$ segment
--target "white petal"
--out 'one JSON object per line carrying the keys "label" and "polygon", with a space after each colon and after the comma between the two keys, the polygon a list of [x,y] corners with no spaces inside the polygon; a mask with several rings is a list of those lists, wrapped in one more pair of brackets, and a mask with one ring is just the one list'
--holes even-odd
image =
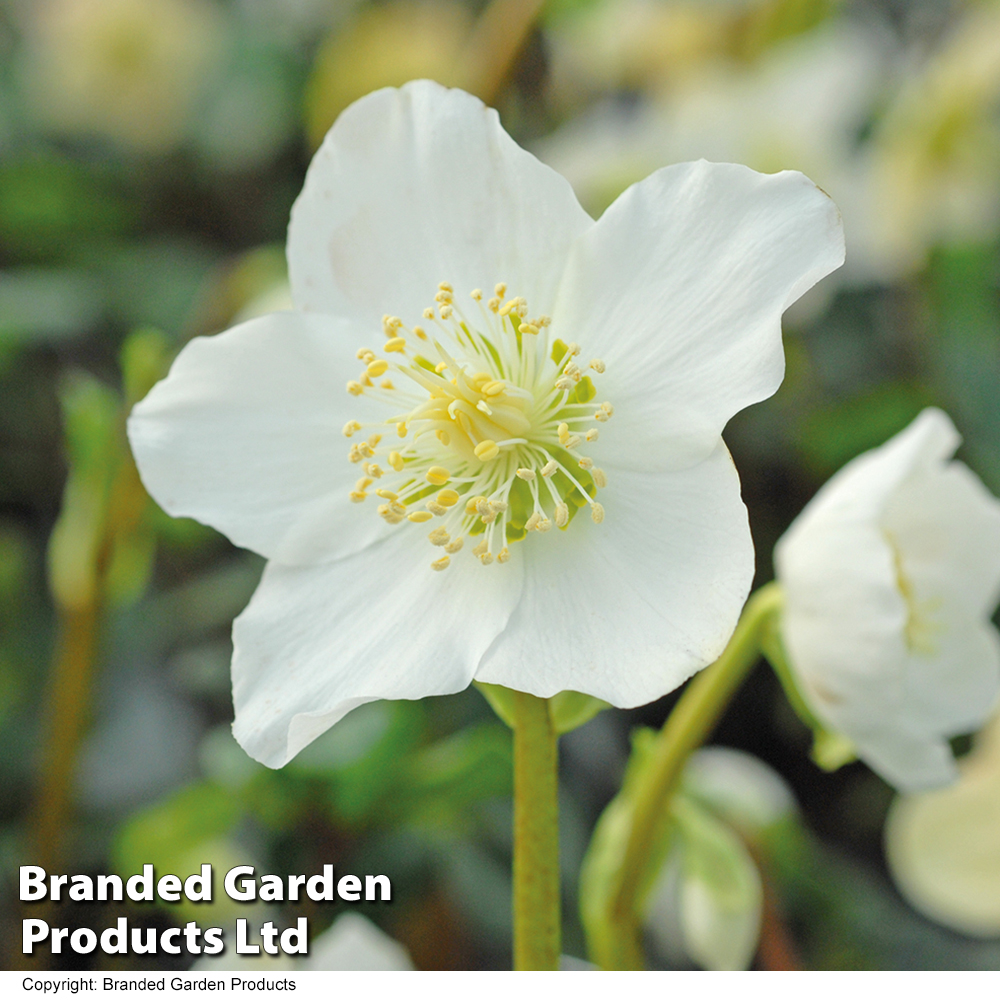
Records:
{"label": "white petal", "polygon": [[525,296],[533,315],[550,312],[572,240],[594,223],[579,205],[568,182],[515,144],[501,128],[497,114],[467,93],[418,80],[399,89],[382,89],[356,102],[339,117],[310,166],[304,189],[293,209],[287,250],[293,296],[298,309],[354,316],[378,329],[382,314],[398,315],[408,324],[420,323],[423,308],[432,305],[439,281],[453,283],[457,303],[464,308],[474,287],[491,296],[496,282],[508,282],[508,294]]}
{"label": "white petal", "polygon": [[748,592],[754,568],[753,550],[737,474],[722,441],[710,457],[695,467],[675,473],[617,471],[599,497],[606,510],[603,524],[597,525],[581,510],[564,534],[555,530],[543,535],[534,534],[514,549],[517,558],[525,547],[525,592],[507,628],[485,657],[476,678],[547,697],[566,689],[588,693],[624,708],[646,703],[671,691],[719,655],[731,635]]}
{"label": "white petal", "polygon": [[384,533],[384,524],[369,505],[355,505],[347,498],[361,470],[347,461],[349,445],[342,428],[349,418],[365,417],[368,400],[346,393],[346,380],[361,364],[353,357],[359,343],[347,322],[327,317],[308,317],[293,313],[278,313],[249,321],[217,336],[193,339],[181,352],[168,375],[134,409],[128,424],[129,437],[143,482],[152,496],[170,515],[192,517],[225,533],[234,543],[288,563],[309,562],[359,550]]}
{"label": "white petal", "polygon": [[848,463],[821,488],[789,530],[780,544],[791,546],[798,535],[818,528],[819,524],[847,519],[859,523],[883,518],[891,495],[909,478],[935,468],[952,455],[960,442],[960,437],[946,414],[936,408],[927,408],[906,428],[884,445],[860,456]]}
{"label": "white petal", "polygon": [[485,650],[506,625],[521,591],[522,573],[515,563],[484,568],[468,552],[457,553],[446,570],[436,573],[429,564],[442,553],[425,541],[420,526],[404,524],[375,546],[340,560],[313,566],[291,567],[269,562],[253,600],[234,623],[233,690],[236,715],[233,734],[250,755],[269,766],[278,768],[352,709],[375,699],[414,699],[461,690],[468,685]]}
{"label": "white petal", "polygon": [[783,310],[844,260],[843,233],[835,204],[803,175],[792,172],[764,176],[742,166],[699,162],[664,168],[627,190],[576,245],[554,316],[553,335],[580,343],[587,356],[600,356],[608,366],[599,391],[616,405],[616,417],[607,426],[607,437],[618,463],[634,468],[670,468],[692,463],[710,452],[727,420],[739,410],[774,393],[784,373],[780,320]]}

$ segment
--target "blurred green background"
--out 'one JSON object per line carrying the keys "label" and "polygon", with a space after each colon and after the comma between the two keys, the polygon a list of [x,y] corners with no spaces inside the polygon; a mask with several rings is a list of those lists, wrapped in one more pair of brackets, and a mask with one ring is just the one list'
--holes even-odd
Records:
{"label": "blurred green background", "polygon": [[[150,861],[162,872],[253,863],[260,872],[387,872],[395,901],[355,907],[405,945],[418,968],[505,968],[510,962],[510,737],[476,691],[417,703],[378,703],[362,707],[277,773],[250,761],[230,736],[229,625],[252,593],[263,563],[197,523],[167,519],[143,494],[124,441],[124,418],[186,340],[287,303],[283,251],[286,222],[312,152],[343,107],[372,89],[424,76],[467,88],[495,106],[513,138],[569,177],[592,215],[653,168],[697,157],[806,171],[843,209],[848,263],[785,316],[788,376],[776,397],[737,416],[725,433],[741,475],[758,553],[758,584],[770,579],[772,544],[822,482],[846,460],[897,432],[928,403],[948,410],[966,439],[960,454],[996,493],[1000,486],[1000,3],[917,0],[0,0],[0,878],[0,966],[42,968],[19,955],[21,917],[15,882],[18,864],[41,864],[55,872],[134,872]],[[918,916],[896,892],[882,856],[882,827],[894,793],[860,764],[826,776],[808,760],[809,737],[762,666],[728,712],[715,739],[758,755],[788,780],[803,811],[794,829],[758,857],[771,900],[758,968],[1000,968],[1000,940],[967,938]],[[579,865],[597,815],[619,785],[633,725],[661,723],[673,699],[630,713],[608,711],[562,741],[562,798],[566,953],[585,956],[574,896]],[[163,927],[195,917],[203,924],[306,914],[316,935],[340,912],[332,903],[240,911],[222,897],[209,914],[147,905],[63,906],[48,918],[60,925],[104,927],[125,914],[134,926]],[[191,958],[95,955],[52,957],[53,968],[186,968]]]}

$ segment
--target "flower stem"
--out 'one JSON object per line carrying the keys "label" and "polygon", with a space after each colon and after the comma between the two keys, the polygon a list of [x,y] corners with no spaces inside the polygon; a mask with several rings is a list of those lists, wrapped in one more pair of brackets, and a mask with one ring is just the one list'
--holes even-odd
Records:
{"label": "flower stem", "polygon": [[694,678],[688,686],[656,738],[649,765],[638,788],[626,847],[609,902],[608,926],[602,955],[596,957],[605,967],[640,969],[644,967],[640,922],[641,890],[649,881],[644,877],[647,860],[652,854],[656,832],[690,754],[706,740],[734,694],[759,656],[762,631],[780,605],[781,594],[777,584],[772,583],[758,590],[749,600],[732,637],[719,659]]}
{"label": "flower stem", "polygon": [[36,863],[49,870],[58,869],[61,860],[69,807],[70,790],[75,768],[78,747],[90,701],[89,694],[93,668],[99,612],[94,603],[78,609],[63,608],[61,613],[60,632],[50,680],[49,707],[39,800],[36,807],[35,834]]}
{"label": "flower stem", "polygon": [[548,701],[523,692],[512,692],[514,709],[514,853],[513,865],[514,969],[519,970],[554,970],[558,968],[561,930],[559,879],[557,737],[550,714]]}

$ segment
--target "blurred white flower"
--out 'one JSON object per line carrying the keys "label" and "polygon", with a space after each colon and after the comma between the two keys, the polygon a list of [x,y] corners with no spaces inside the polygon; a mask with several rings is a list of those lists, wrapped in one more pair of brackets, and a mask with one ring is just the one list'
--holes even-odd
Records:
{"label": "blurred white flower", "polygon": [[323,971],[411,971],[414,967],[407,950],[397,941],[382,931],[368,919],[356,913],[344,913],[321,935],[311,944],[309,957],[301,964],[308,970]]}
{"label": "blurred white flower", "polygon": [[898,798],[891,809],[886,826],[887,856],[895,881],[908,900],[931,919],[964,933],[986,937],[1000,936],[1000,715],[978,736],[973,752],[959,762],[960,779],[948,788]]}
{"label": "blurred white flower", "polygon": [[198,90],[216,61],[224,41],[222,16],[217,6],[204,0],[40,0],[29,7],[30,17],[25,26],[24,82],[31,100],[42,119],[66,133],[105,135],[129,147],[145,151],[162,151],[180,140]]}
{"label": "blurred white flower", "polygon": [[964,464],[948,461],[960,440],[946,414],[930,408],[888,443],[850,462],[822,488],[776,546],[775,562],[784,597],[781,631],[789,662],[808,704],[822,722],[851,739],[860,757],[898,789],[911,791],[949,782],[956,773],[947,737],[977,729],[989,715],[1000,692],[1000,638],[989,620],[1000,593],[1000,504]]}
{"label": "blurred white flower", "polygon": [[1000,227],[1000,116],[1000,9],[994,4],[969,4],[936,50],[929,56],[912,62],[872,133],[869,188],[874,251],[898,273],[924,265],[929,248],[937,244],[992,240]]}
{"label": "blurred white flower", "polygon": [[892,43],[881,32],[837,20],[774,47],[750,65],[718,60],[703,64],[679,85],[661,93],[654,92],[634,105],[605,104],[585,113],[533,147],[541,159],[568,177],[584,205],[592,211],[605,207],[624,187],[664,164],[697,158],[745,163],[762,172],[789,168],[803,171],[834,198],[844,217],[850,252],[837,280],[861,282],[894,276],[896,261],[885,257],[880,241],[878,207],[874,204],[871,168],[860,152],[859,137],[893,77],[896,57]]}
{"label": "blurred white flower", "polygon": [[671,806],[674,823],[668,856],[650,894],[645,926],[656,948],[672,966],[682,965],[686,958],[711,971],[748,969],[758,948],[764,892],[757,867],[741,837],[751,842],[796,812],[794,797],[784,780],[757,757],[721,746],[699,749],[685,767],[681,790]]}
{"label": "blurred white flower", "polygon": [[835,205],[800,174],[759,175],[742,166],[697,163],[666,168],[630,190],[596,223],[581,209],[566,181],[509,140],[495,114],[469,95],[423,81],[370,94],[343,113],[314,160],[291,220],[288,251],[294,311],[255,319],[217,337],[193,340],[130,419],[129,434],[146,487],[169,513],[199,518],[270,560],[254,598],[234,626],[235,735],[253,757],[278,767],[350,710],[376,698],[414,698],[460,690],[474,678],[547,697],[571,689],[628,707],[660,697],[718,656],[734,627],[753,574],[753,552],[735,469],[719,434],[732,413],[774,392],[783,374],[779,316],[786,306],[843,260],[842,234]]}

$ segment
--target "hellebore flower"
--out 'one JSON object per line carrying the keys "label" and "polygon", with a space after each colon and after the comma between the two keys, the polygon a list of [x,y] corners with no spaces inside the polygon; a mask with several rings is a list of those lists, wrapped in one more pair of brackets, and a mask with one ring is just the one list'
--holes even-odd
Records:
{"label": "hellebore flower", "polygon": [[287,246],[294,311],[251,320],[217,337],[193,340],[130,419],[129,433],[145,485],[167,512],[198,518],[271,560],[250,605],[234,624],[234,734],[253,757],[278,767],[354,707],[378,698],[415,698],[461,690],[475,678],[542,696],[573,689],[627,707],[668,693],[719,654],[734,627],[753,572],[753,551],[736,474],[720,433],[732,413],[775,392],[783,373],[779,318],[785,307],[843,260],[843,238],[835,205],[800,174],[759,175],[743,167],[702,162],[666,168],[626,192],[596,224],[579,206],[567,181],[513,143],[490,110],[468,94],[422,81],[370,94],[343,112],[316,156],[292,215]]}
{"label": "hellebore flower", "polygon": [[777,575],[785,595],[780,634],[803,698],[821,721],[850,739],[862,759],[898,789],[910,791],[947,783],[957,776],[947,737],[977,729],[988,718],[1000,692],[1000,636],[988,620],[1000,596],[1000,503],[963,463],[948,461],[961,440],[947,415],[930,408],[888,443],[853,460],[824,486],[781,539],[775,551]]}
{"label": "hellebore flower", "polygon": [[953,786],[897,798],[887,818],[885,833],[886,854],[896,885],[913,906],[933,920],[966,934],[987,937],[1000,937],[1000,716],[996,716],[988,727],[978,735],[974,749],[958,763],[960,778]]}

